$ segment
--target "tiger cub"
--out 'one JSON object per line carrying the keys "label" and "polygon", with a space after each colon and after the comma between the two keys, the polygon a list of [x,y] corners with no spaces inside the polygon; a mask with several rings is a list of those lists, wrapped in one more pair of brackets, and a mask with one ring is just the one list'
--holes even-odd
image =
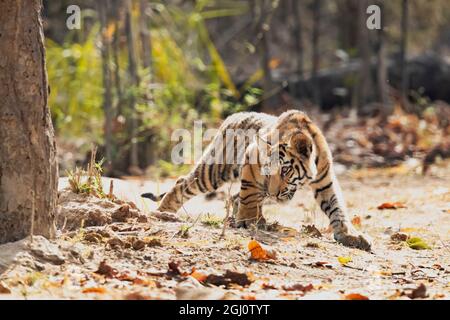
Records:
{"label": "tiger cub", "polygon": [[[331,152],[322,132],[303,112],[296,110],[289,110],[277,117],[262,113],[248,112],[234,114],[226,119],[199,161],[187,176],[180,177],[171,190],[158,196],[149,193],[141,194],[146,198],[161,202],[158,211],[177,212],[185,202],[198,194],[212,192],[227,182],[241,180],[240,193],[236,197],[236,224],[242,228],[254,223],[265,224],[262,214],[263,200],[269,197],[281,202],[292,199],[297,189],[307,185],[312,189],[315,198],[322,211],[329,217],[335,240],[346,246],[358,248],[369,251],[371,247],[370,239],[355,230],[349,220],[339,184],[334,173]],[[258,132],[253,139],[246,135],[243,145],[243,150],[235,150],[248,130]],[[210,161],[218,155],[235,161]],[[230,155],[230,150],[237,152],[237,159]],[[229,137],[229,131],[239,133]],[[268,151],[261,155],[261,149]]]}

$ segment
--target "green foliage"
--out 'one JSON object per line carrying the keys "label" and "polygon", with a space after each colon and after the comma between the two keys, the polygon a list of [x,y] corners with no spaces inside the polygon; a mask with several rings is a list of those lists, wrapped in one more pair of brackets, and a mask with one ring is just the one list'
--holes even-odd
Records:
{"label": "green foliage", "polygon": [[[139,118],[138,140],[151,135],[156,158],[169,160],[172,146],[170,139],[173,130],[181,128],[191,129],[195,120],[202,120],[207,125],[217,125],[223,117],[236,112],[243,111],[259,102],[261,91],[252,87],[252,83],[247,84],[240,92],[235,86],[224,62],[209,35],[205,20],[222,16],[242,14],[248,10],[247,6],[239,2],[221,5],[221,9],[215,9],[215,1],[198,1],[190,10],[182,10],[179,6],[162,3],[155,4],[150,29],[152,56],[151,67],[144,69],[138,58],[139,86],[133,85],[128,74],[127,46],[120,46],[119,58],[121,82],[124,89],[120,109],[127,122],[133,117]],[[74,42],[70,37],[61,45],[47,39],[47,65],[51,90],[49,101],[58,135],[63,139],[82,140],[86,150],[92,141],[100,145],[103,141],[103,128],[104,116],[102,108],[103,95],[102,72],[102,62],[99,44],[101,40],[99,27],[96,23],[82,43]],[[130,139],[126,124],[114,132],[116,142],[124,148],[129,147]],[[139,10],[132,10],[133,26],[138,27]],[[167,162],[159,162],[162,175],[168,174]],[[135,47],[138,53],[140,46],[139,37],[135,37]],[[135,101],[136,105],[135,109],[128,108],[130,101]],[[118,100],[115,89],[113,100],[115,106]],[[113,71],[116,66],[111,61],[110,66]],[[170,169],[172,175],[174,171],[173,165]],[[180,167],[180,171],[184,171],[185,167]],[[116,117],[119,110],[114,110]]]}
{"label": "green foliage", "polygon": [[98,33],[98,27],[94,27],[84,43],[74,43],[69,40],[60,45],[46,38],[47,66],[50,88],[49,103],[57,132],[60,137],[67,138],[78,138],[82,137],[88,141],[100,142],[103,134],[103,112],[101,107],[102,101],[102,77],[100,53],[96,45],[96,41]]}
{"label": "green foliage", "polygon": [[201,222],[203,225],[215,228],[220,228],[220,227],[222,223],[222,219],[219,217],[208,213],[207,215],[202,218]]}

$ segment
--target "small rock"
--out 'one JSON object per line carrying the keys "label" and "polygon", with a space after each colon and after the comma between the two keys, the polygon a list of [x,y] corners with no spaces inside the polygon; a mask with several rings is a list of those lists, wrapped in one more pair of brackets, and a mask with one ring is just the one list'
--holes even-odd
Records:
{"label": "small rock", "polygon": [[130,218],[131,214],[130,213],[130,207],[128,204],[124,204],[111,214],[111,219],[112,217],[113,221],[120,222],[127,222],[127,219]]}
{"label": "small rock", "polygon": [[143,294],[139,292],[133,292],[124,296],[124,299],[127,300],[150,300],[151,298],[150,296],[146,296]]}
{"label": "small rock", "polygon": [[36,261],[34,264],[35,269],[40,272],[45,270],[45,265],[41,263]]}
{"label": "small rock", "polygon": [[146,223],[148,222],[148,218],[144,215],[139,215],[137,219],[138,222],[141,223]]}
{"label": "small rock", "polygon": [[316,237],[318,238],[322,237],[322,235],[320,231],[313,225],[305,225],[307,226],[303,226],[302,229],[303,233],[304,233],[312,237]]}
{"label": "small rock", "polygon": [[126,249],[133,247],[132,246],[132,242],[128,241],[124,242],[123,248],[124,247]]}
{"label": "small rock", "polygon": [[152,256],[150,255],[144,255],[143,259],[146,261],[152,261]]}
{"label": "small rock", "polygon": [[114,238],[112,238],[107,242],[110,247],[115,248],[119,248],[124,246],[124,242],[120,239],[116,237]]}
{"label": "small rock", "polygon": [[391,240],[398,242],[402,242],[407,240],[410,237],[407,234],[398,232],[393,234],[392,234],[390,238],[391,238]]}
{"label": "small rock", "polygon": [[111,236],[110,232],[105,229],[101,230],[99,230],[98,233],[99,234],[103,237],[106,238],[110,238]]}
{"label": "small rock", "polygon": [[198,288],[187,286],[179,286],[174,289],[176,294],[176,299],[179,300],[220,300],[224,298],[224,291],[220,289],[216,288]]}
{"label": "small rock", "polygon": [[132,246],[134,250],[142,250],[146,245],[147,244],[143,241],[141,240],[137,240],[133,242]]}
{"label": "small rock", "polygon": [[60,265],[64,263],[65,259],[59,249],[57,245],[53,244],[43,237],[41,236],[34,236],[33,241],[30,245],[30,250],[33,255],[44,260],[44,261],[49,262],[56,265]]}
{"label": "small rock", "polygon": [[147,244],[150,248],[151,247],[162,246],[162,244],[160,240],[161,239],[155,238],[153,238],[151,239],[147,242]]}
{"label": "small rock", "polygon": [[164,221],[173,222],[181,222],[182,220],[175,214],[168,212],[153,211],[151,214],[152,216]]}
{"label": "small rock", "polygon": [[103,241],[103,237],[99,233],[93,232],[85,235],[84,240],[89,241],[87,242],[97,243],[101,243]]}

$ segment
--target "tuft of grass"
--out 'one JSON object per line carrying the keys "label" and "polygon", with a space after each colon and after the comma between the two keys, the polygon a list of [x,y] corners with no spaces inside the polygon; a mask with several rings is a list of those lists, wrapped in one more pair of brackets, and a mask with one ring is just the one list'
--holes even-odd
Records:
{"label": "tuft of grass", "polygon": [[189,231],[192,227],[192,224],[191,226],[187,225],[182,225],[179,230],[178,233],[178,235],[182,238],[188,238],[189,236]]}
{"label": "tuft of grass", "polygon": [[203,225],[215,228],[220,228],[220,227],[222,223],[222,219],[220,217],[208,213],[207,215],[202,218],[201,222]]}
{"label": "tuft of grass", "polygon": [[93,147],[91,151],[91,156],[90,161],[86,170],[81,168],[76,167],[75,169],[67,172],[68,177],[68,181],[72,192],[77,193],[83,193],[95,196],[99,198],[108,198],[113,199],[113,184],[110,185],[110,189],[108,194],[106,194],[103,188],[102,177],[103,171],[103,167],[104,159],[102,159],[98,162],[95,161],[97,147]]}

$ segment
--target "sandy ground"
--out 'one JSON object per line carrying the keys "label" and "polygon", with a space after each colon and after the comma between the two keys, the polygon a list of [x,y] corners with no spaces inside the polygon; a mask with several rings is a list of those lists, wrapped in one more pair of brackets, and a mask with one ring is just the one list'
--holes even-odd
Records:
{"label": "sandy ground", "polygon": [[[63,232],[58,239],[46,245],[57,252],[37,255],[35,249],[31,254],[14,258],[17,262],[0,275],[0,298],[106,299],[113,298],[144,299],[228,299],[343,299],[347,298],[398,299],[423,298],[450,299],[450,162],[434,166],[426,178],[418,174],[416,164],[412,162],[395,168],[382,169],[341,170],[339,177],[351,216],[359,229],[373,238],[373,252],[369,253],[337,244],[327,230],[327,221],[314,202],[309,190],[300,191],[288,205],[266,204],[263,213],[270,222],[277,222],[282,226],[273,231],[233,229],[227,227],[224,238],[219,238],[223,228],[220,222],[225,213],[223,197],[228,193],[226,186],[212,201],[200,196],[188,202],[178,216],[180,221],[165,221],[151,217],[144,221],[117,222],[99,227],[86,227],[78,231]],[[173,179],[158,183],[130,177],[124,180],[114,180],[115,196],[132,201],[148,216],[157,205],[138,196],[143,192],[165,191],[174,183]],[[269,253],[276,252],[275,259],[259,260],[250,259],[248,243],[255,238]],[[398,232],[423,239],[431,249],[414,250],[403,241],[393,241],[390,236]],[[400,202],[406,207],[393,210],[378,210],[377,206],[388,202]],[[315,237],[301,229],[306,225],[313,225],[321,231],[321,236]],[[223,276],[227,270],[240,273]],[[63,178],[59,188],[67,186]],[[109,186],[109,180],[105,178],[105,186]]]}

